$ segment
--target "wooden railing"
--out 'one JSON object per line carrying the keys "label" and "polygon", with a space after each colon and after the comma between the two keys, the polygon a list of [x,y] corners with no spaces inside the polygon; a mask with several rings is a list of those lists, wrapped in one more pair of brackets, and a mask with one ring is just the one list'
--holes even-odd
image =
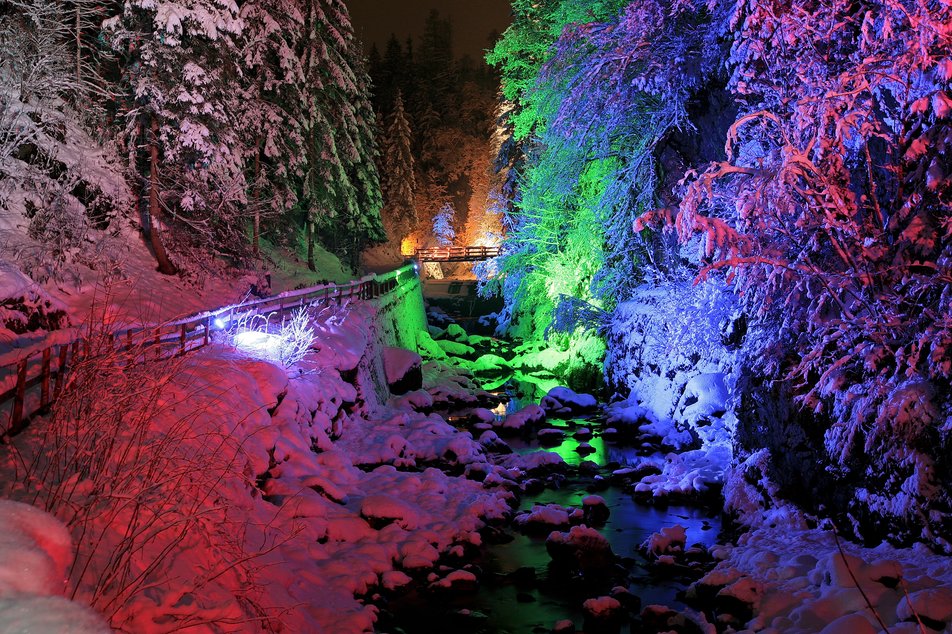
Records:
{"label": "wooden railing", "polygon": [[501,251],[500,246],[451,246],[447,247],[430,247],[416,250],[414,258],[421,262],[460,262],[485,260],[499,256]]}
{"label": "wooden railing", "polygon": [[[395,291],[401,283],[418,277],[415,264],[408,264],[392,272],[380,275],[370,275],[345,284],[327,284],[286,292],[275,296],[239,303],[160,324],[118,330],[112,334],[117,349],[134,349],[140,352],[137,358],[154,360],[183,355],[208,345],[212,331],[230,323],[235,317],[252,313],[269,320],[281,320],[294,311],[307,305],[338,303],[348,299],[372,300]],[[40,343],[24,349],[0,368],[0,394],[0,439],[21,432],[30,417],[47,408],[61,393],[68,370],[91,351],[89,339],[74,335],[49,344]]]}

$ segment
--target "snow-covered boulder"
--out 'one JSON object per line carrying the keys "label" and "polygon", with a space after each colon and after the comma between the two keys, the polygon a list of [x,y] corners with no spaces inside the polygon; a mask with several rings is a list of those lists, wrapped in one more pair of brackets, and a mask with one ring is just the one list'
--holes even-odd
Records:
{"label": "snow-covered boulder", "polygon": [[530,511],[522,511],[514,517],[513,524],[524,530],[538,530],[545,529],[550,531],[556,528],[568,528],[571,524],[580,522],[583,514],[577,509],[569,509],[557,504],[535,504]]}
{"label": "snow-covered boulder", "polygon": [[446,327],[445,334],[446,338],[451,339],[457,342],[464,343],[468,343],[468,335],[462,327],[455,323],[451,323]]}
{"label": "snow-covered boulder", "polygon": [[457,357],[466,357],[471,356],[475,353],[475,349],[468,345],[445,339],[437,341],[438,346],[443,350],[446,355]]}
{"label": "snow-covered boulder", "polygon": [[502,421],[497,426],[497,430],[503,434],[511,434],[520,433],[526,426],[534,426],[540,423],[546,419],[546,413],[539,405],[531,404],[514,413],[510,414]]}
{"label": "snow-covered boulder", "polygon": [[597,400],[591,394],[579,394],[565,387],[555,387],[550,390],[540,403],[547,415],[569,416],[593,413],[597,408]]}
{"label": "snow-covered boulder", "polygon": [[383,353],[385,379],[391,393],[397,395],[421,389],[423,380],[422,369],[422,358],[419,354],[402,348],[392,347],[385,347]]}
{"label": "snow-covered boulder", "polygon": [[380,526],[391,523],[395,523],[406,530],[413,530],[423,523],[421,516],[422,512],[420,508],[409,501],[386,494],[380,494],[368,495],[362,502],[360,508],[360,514],[373,525]]}
{"label": "snow-covered boulder", "polygon": [[641,548],[648,556],[656,559],[662,556],[683,553],[686,542],[686,529],[682,526],[677,525],[669,527],[664,527],[659,531],[652,534],[646,541],[642,543]]}
{"label": "snow-covered boulder", "polygon": [[553,531],[546,540],[546,549],[554,563],[580,570],[584,573],[597,573],[607,571],[614,563],[614,555],[607,539],[596,530],[583,525],[574,526],[567,532]]}
{"label": "snow-covered boulder", "polygon": [[622,605],[617,599],[610,596],[600,596],[583,601],[583,610],[585,617],[584,631],[596,633],[601,632],[616,631],[623,621],[625,616],[625,611]]}
{"label": "snow-covered boulder", "polygon": [[64,591],[64,578],[73,558],[70,534],[64,525],[51,515],[33,506],[8,500],[0,500],[0,598],[18,594],[59,595]]}
{"label": "snow-covered boulder", "polygon": [[692,377],[687,383],[675,410],[680,413],[681,418],[690,423],[696,423],[699,419],[722,415],[727,411],[728,391],[723,373],[705,373]]}
{"label": "snow-covered boulder", "polygon": [[50,514],[30,505],[8,500],[0,500],[0,631],[11,634],[53,632],[68,632],[72,634],[103,634],[111,632],[103,619],[89,608],[63,597],[68,570],[73,558],[72,542],[67,528]]}
{"label": "snow-covered boulder", "polygon": [[607,520],[610,515],[610,510],[606,503],[605,499],[597,495],[589,495],[582,499],[584,517],[586,522],[594,524],[602,524]]}
{"label": "snow-covered boulder", "polygon": [[481,355],[470,365],[475,375],[485,378],[490,378],[508,376],[512,374],[512,369],[508,362],[503,358],[494,354],[489,353]]}

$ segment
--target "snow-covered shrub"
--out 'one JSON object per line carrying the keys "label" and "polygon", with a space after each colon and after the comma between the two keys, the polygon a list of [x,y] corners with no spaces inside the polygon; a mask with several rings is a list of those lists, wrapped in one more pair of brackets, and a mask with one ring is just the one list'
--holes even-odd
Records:
{"label": "snow-covered shrub", "polygon": [[312,324],[313,314],[313,307],[301,307],[277,324],[271,324],[273,314],[265,315],[251,312],[240,315],[235,319],[230,331],[232,342],[236,348],[250,355],[289,367],[302,360],[311,348],[315,339],[315,330]]}
{"label": "snow-covered shrub", "polygon": [[723,284],[709,283],[694,285],[686,281],[640,287],[629,301],[622,303],[611,315],[608,328],[609,353],[605,363],[607,379],[614,388],[633,397],[659,419],[697,419],[689,408],[699,399],[699,395],[685,392],[689,382],[702,374],[719,377],[711,380],[721,385],[728,394],[732,391],[737,371],[737,344],[742,336],[742,320],[733,294]]}
{"label": "snow-covered shrub", "polygon": [[946,149],[952,111],[952,59],[949,55],[952,8],[897,0],[858,8],[846,2],[815,3],[737,2],[730,25],[737,34],[731,50],[729,88],[748,104],[729,131],[726,158],[691,176],[678,212],[662,211],[684,240],[702,234],[703,277],[727,272],[752,323],[746,352],[755,372],[770,378],[787,380],[800,407],[827,420],[824,443],[829,462],[840,475],[852,477],[894,502],[874,504],[876,511],[907,527],[901,531],[943,533],[952,520],[947,511],[949,500],[937,478],[949,478],[939,447],[950,441],[947,423],[952,412],[952,321],[950,214],[952,202],[952,164]]}

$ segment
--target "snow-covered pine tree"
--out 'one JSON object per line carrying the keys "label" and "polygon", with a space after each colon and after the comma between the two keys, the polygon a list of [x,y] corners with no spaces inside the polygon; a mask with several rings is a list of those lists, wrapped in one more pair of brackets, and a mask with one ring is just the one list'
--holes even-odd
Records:
{"label": "snow-covered pine tree", "polygon": [[455,218],[455,211],[451,203],[445,203],[440,210],[435,216],[433,222],[433,234],[438,245],[443,246],[451,246],[456,235],[453,225]]}
{"label": "snow-covered pine tree", "polygon": [[[122,114],[130,120],[126,132],[147,148],[146,169],[135,159],[132,172],[141,178],[147,172],[145,191],[148,204],[141,206],[144,232],[149,238],[162,272],[171,274],[176,269],[162,239],[162,217],[167,214],[186,227],[194,250],[231,251],[243,243],[240,213],[245,201],[244,158],[247,154],[235,118],[241,111],[241,93],[233,88],[241,76],[239,50],[242,23],[234,0],[181,0],[156,4],[153,0],[127,0],[121,13],[103,24],[113,46],[124,58],[126,99]],[[187,250],[190,246],[179,242],[178,251]]]}
{"label": "snow-covered pine tree", "polygon": [[309,269],[315,269],[314,246],[319,232],[328,237],[327,243],[352,266],[356,265],[361,248],[369,243],[382,241],[385,237],[379,214],[381,205],[379,180],[376,169],[375,123],[373,110],[369,100],[369,80],[361,63],[346,6],[339,0],[307,0],[302,62],[306,79],[311,87],[305,116],[307,166],[302,195],[306,215]]}
{"label": "snow-covered pine tree", "polygon": [[414,199],[416,187],[414,172],[414,158],[412,154],[412,134],[405,110],[402,95],[398,89],[382,141],[381,182],[384,201],[383,212],[391,240],[400,240],[415,229],[418,220]]}
{"label": "snow-covered pine tree", "polygon": [[241,17],[244,22],[245,44],[243,63],[247,77],[244,110],[241,122],[245,137],[254,141],[246,146],[250,153],[246,159],[250,191],[248,199],[252,220],[252,247],[255,252],[259,251],[262,217],[278,215],[292,208],[297,200],[297,184],[306,167],[305,138],[302,122],[303,107],[306,103],[308,88],[296,47],[303,34],[304,24],[301,0],[250,0],[241,6]]}

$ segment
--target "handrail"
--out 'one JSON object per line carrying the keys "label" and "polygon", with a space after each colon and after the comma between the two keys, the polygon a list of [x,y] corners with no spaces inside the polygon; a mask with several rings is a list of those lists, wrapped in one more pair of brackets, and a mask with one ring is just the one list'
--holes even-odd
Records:
{"label": "handrail", "polygon": [[[259,314],[281,317],[294,310],[318,302],[341,302],[346,299],[372,300],[396,291],[408,276],[417,278],[417,265],[409,263],[393,271],[383,274],[371,274],[344,284],[329,283],[285,292],[274,296],[252,300],[190,315],[167,322],[118,330],[112,333],[117,346],[129,349],[137,346],[144,350],[156,349],[158,354],[148,357],[152,360],[183,355],[208,345],[216,319],[254,311]],[[16,377],[12,387],[0,393],[0,411],[12,400],[9,422],[5,431],[0,428],[0,439],[21,432],[28,419],[51,404],[62,391],[66,371],[81,358],[89,353],[90,342],[82,336],[63,337],[54,332],[49,337],[58,340],[46,346],[35,345],[26,349],[22,355],[0,367],[0,378]],[[38,404],[30,410],[26,399],[27,391],[38,386],[40,390]]]}

